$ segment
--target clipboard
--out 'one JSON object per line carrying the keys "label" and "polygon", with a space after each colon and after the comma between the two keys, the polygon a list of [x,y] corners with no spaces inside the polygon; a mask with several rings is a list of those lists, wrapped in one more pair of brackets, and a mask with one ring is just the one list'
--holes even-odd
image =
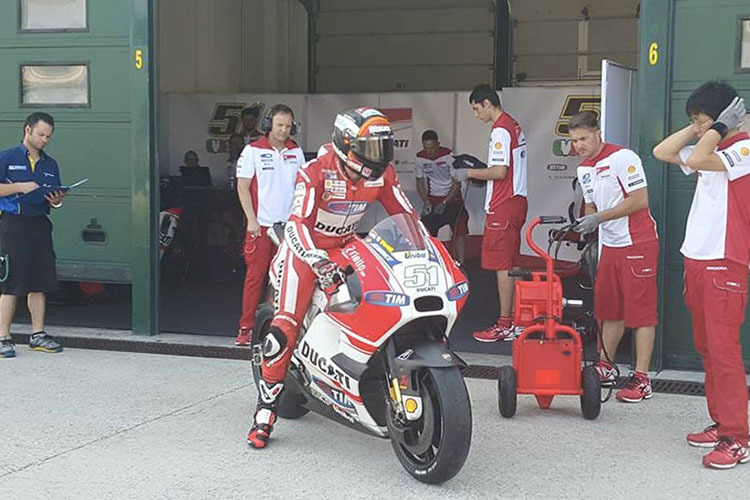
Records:
{"label": "clipboard", "polygon": [[45,196],[50,193],[58,191],[66,192],[72,189],[74,189],[88,182],[88,177],[69,185],[54,186],[45,184],[40,186],[36,189],[27,193],[19,195],[12,201],[28,204],[41,204],[46,201]]}

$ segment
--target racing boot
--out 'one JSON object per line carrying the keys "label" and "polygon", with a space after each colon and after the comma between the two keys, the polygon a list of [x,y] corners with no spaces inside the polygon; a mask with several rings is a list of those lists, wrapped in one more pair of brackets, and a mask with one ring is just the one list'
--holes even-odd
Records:
{"label": "racing boot", "polygon": [[259,396],[253,424],[247,436],[247,441],[250,446],[257,449],[266,448],[274,425],[277,419],[277,410],[278,402],[284,387],[282,382],[271,383],[261,379],[259,381]]}

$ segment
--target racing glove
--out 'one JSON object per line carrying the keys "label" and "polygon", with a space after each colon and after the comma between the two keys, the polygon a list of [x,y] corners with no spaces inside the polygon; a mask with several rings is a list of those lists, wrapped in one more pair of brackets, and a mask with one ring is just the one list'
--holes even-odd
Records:
{"label": "racing glove", "polygon": [[327,253],[323,250],[312,250],[307,253],[305,259],[306,261],[316,275],[321,288],[326,289],[338,283],[340,279],[338,271],[338,265],[329,259]]}
{"label": "racing glove", "polygon": [[573,228],[577,233],[584,234],[590,233],[596,231],[599,225],[602,221],[600,215],[596,213],[592,214],[586,215],[577,220],[577,221]]}

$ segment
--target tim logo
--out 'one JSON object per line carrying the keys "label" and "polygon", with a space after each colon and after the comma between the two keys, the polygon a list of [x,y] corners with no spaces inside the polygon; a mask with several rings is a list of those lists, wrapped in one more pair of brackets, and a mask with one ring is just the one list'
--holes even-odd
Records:
{"label": "tim logo", "polygon": [[388,108],[380,109],[390,122],[395,136],[394,143],[394,147],[399,148],[408,148],[410,140],[413,117],[413,110],[410,108]]}
{"label": "tim logo", "polygon": [[573,116],[584,111],[591,111],[595,113],[598,120],[600,116],[601,101],[600,96],[586,95],[569,95],[566,99],[563,105],[558,120],[555,125],[555,134],[564,138],[554,140],[552,144],[552,154],[559,157],[565,157],[578,155],[570,138],[570,133],[568,127],[568,123]]}
{"label": "tim logo", "polygon": [[338,202],[328,202],[328,212],[338,215],[354,215],[363,213],[368,207],[368,203],[358,202],[352,202],[342,201]]}

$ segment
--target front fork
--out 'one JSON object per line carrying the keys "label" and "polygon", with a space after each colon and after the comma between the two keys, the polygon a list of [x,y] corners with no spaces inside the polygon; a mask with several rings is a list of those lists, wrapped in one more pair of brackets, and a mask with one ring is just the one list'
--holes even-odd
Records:
{"label": "front fork", "polygon": [[389,402],[394,415],[402,422],[418,420],[423,415],[423,404],[420,389],[416,383],[417,378],[412,367],[405,364],[414,353],[413,349],[407,349],[397,357],[394,342],[388,342],[386,346],[386,354],[384,361],[386,365],[384,372],[386,376],[390,397]]}

